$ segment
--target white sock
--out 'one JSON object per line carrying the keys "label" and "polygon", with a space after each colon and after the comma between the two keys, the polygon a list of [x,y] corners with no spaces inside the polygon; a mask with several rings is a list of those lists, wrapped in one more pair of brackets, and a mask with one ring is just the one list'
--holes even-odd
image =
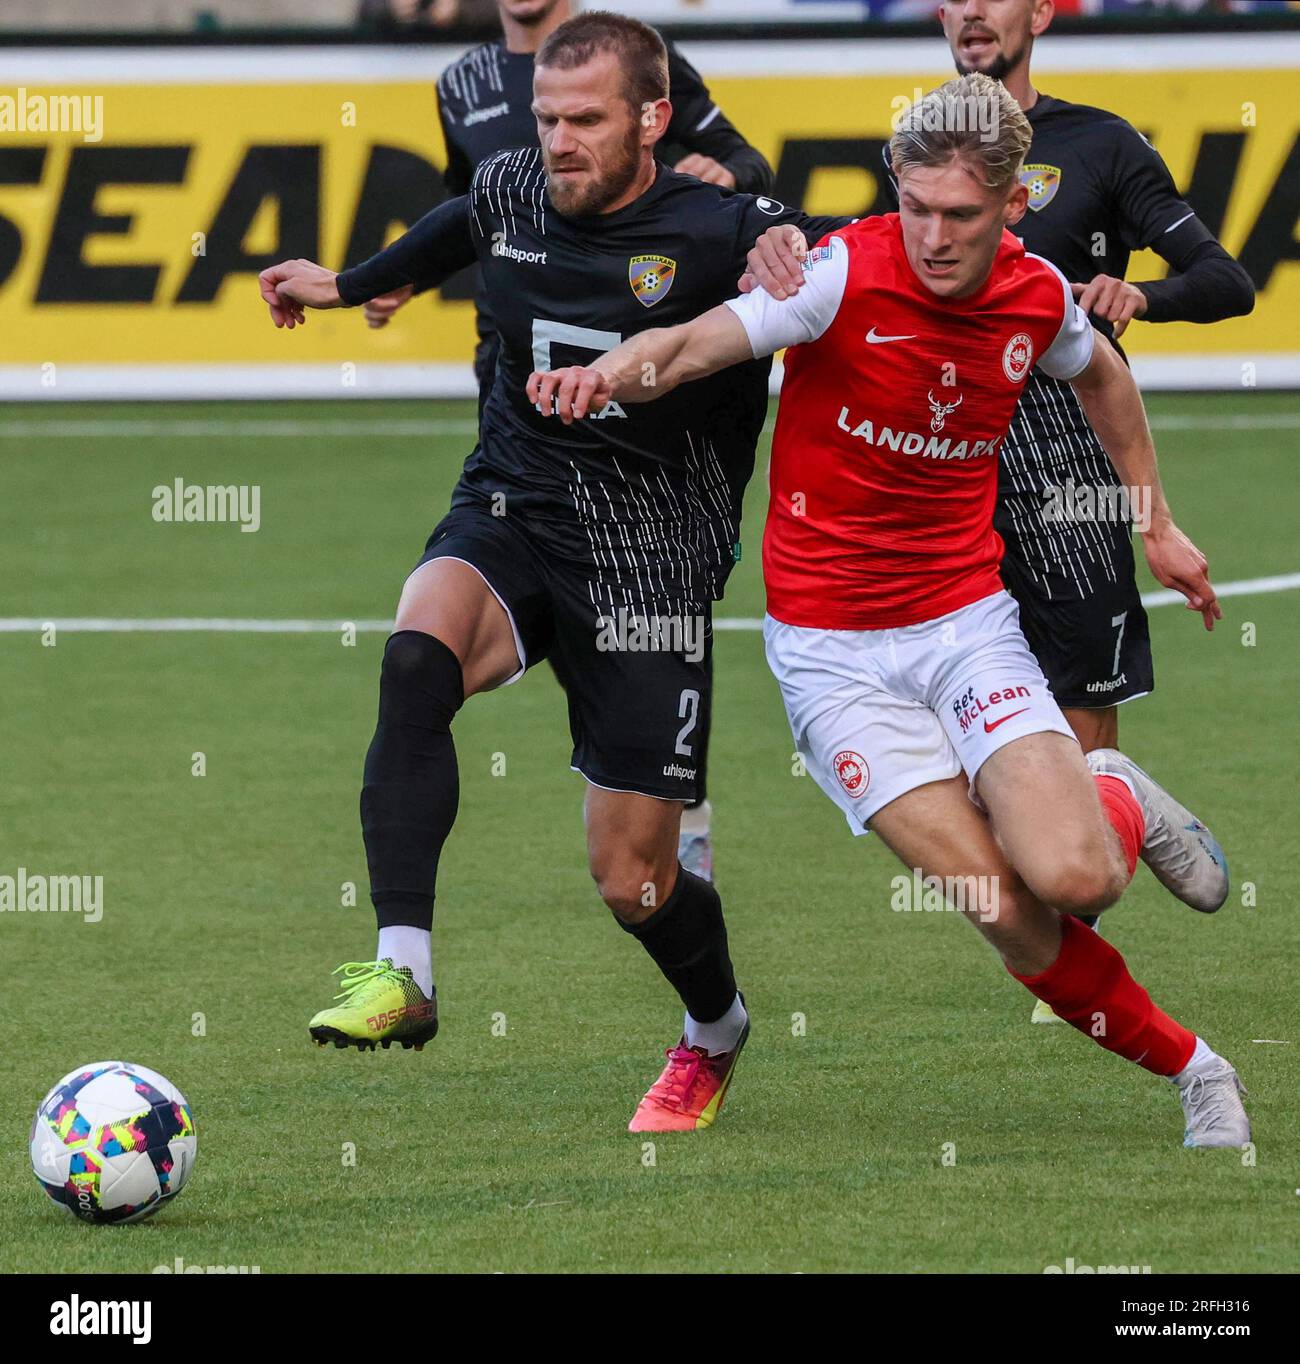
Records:
{"label": "white sock", "polygon": [[687,1012],[685,1016],[684,1030],[687,1047],[702,1047],[711,1057],[732,1051],[738,1042],[748,1020],[748,1015],[738,993],[727,1012],[719,1019],[710,1023],[700,1023]]}
{"label": "white sock", "polygon": [[1181,1087],[1189,1083],[1198,1074],[1202,1074],[1222,1059],[1197,1035],[1195,1049],[1186,1067],[1171,1079]]}
{"label": "white sock", "polygon": [[682,835],[700,835],[709,833],[711,814],[711,803],[706,800],[696,807],[684,809],[681,818],[680,831]]}
{"label": "white sock", "polygon": [[431,932],[411,926],[398,925],[380,928],[377,954],[378,958],[391,958],[395,967],[409,967],[415,982],[427,997],[431,997],[433,992],[433,980],[431,946]]}

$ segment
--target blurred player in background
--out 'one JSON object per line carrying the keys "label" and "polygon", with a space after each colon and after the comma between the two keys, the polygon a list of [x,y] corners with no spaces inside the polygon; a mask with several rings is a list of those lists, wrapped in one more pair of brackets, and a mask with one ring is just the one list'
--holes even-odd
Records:
{"label": "blurred player in background", "polygon": [[[537,145],[537,125],[532,110],[534,57],[546,38],[574,14],[574,0],[498,0],[503,37],[473,48],[444,71],[437,85],[438,105],[448,155],[444,178],[450,196],[465,195],[477,166],[502,150]],[[671,119],[658,155],[680,172],[723,187],[761,196],[771,191],[773,175],[767,160],[743,138],[712,98],[700,75],[672,44],[667,42]],[[707,729],[700,735],[700,794],[683,815],[680,854],[683,865],[706,879],[712,879],[711,809],[705,787],[709,734]],[[475,295],[478,342],[474,361],[481,406],[493,379],[499,339],[488,295],[480,285]],[[371,327],[383,326],[412,295],[410,288],[368,302],[364,312]]]}
{"label": "blurred player in background", "polygon": [[534,365],[595,355],[662,318],[685,320],[733,294],[748,246],[770,222],[794,220],[819,237],[837,220],[817,219],[671,171],[653,155],[669,124],[667,52],[654,30],[622,16],[587,12],[553,31],[538,53],[534,104],[541,145],[491,156],[474,175],[468,195],[438,206],[385,251],[340,275],[301,259],[271,267],[261,275],[262,295],[279,327],[305,321],[304,307],[355,305],[403,286],[429,287],[478,260],[501,339],[479,435],[444,517],[403,589],[381,669],[378,725],[366,758],[361,813],[379,934],[376,960],[344,964],[343,1004],[319,1012],[308,1026],[318,1043],[421,1046],[438,1030],[430,943],[440,852],[456,821],[460,787],[451,724],[468,697],[512,682],[543,657],[552,660],[568,701],[574,768],[588,780],[585,809],[589,867],[604,901],[677,991],[686,1009],[683,1036],[631,1121],[632,1131],[706,1128],[716,1116],[749,1028],[736,983],[716,888],[679,863],[681,809],[699,790],[699,737],[711,708],[711,610],[735,562],[742,499],[767,411],[767,360],[684,389],[676,401],[630,412],[615,403],[566,433],[531,408],[524,389]]}
{"label": "blurred player in background", "polygon": [[[1073,388],[1117,470],[1167,517],[1140,393],[1115,349],[1090,326],[1061,272],[1004,230],[1025,212],[1029,194],[1019,174],[1032,134],[1028,121],[1002,85],[977,72],[957,78],[913,107],[889,143],[901,190],[901,213],[870,218],[833,234],[807,256],[802,286],[780,300],[758,289],[685,325],[640,333],[592,364],[529,377],[529,397],[570,423],[608,402],[671,401],[673,385],[789,347],[773,446],[764,557],[767,653],[806,767],[858,834],[875,831],[907,867],[946,886],[979,887],[980,911],[953,893],[1019,981],[1102,1047],[1175,1082],[1184,1109],[1186,1146],[1239,1147],[1251,1138],[1234,1067],[1156,1006],[1114,948],[1071,916],[1099,913],[1119,900],[1141,857],[1172,894],[1204,913],[1220,908],[1230,885],[1223,853],[1205,826],[1120,752],[1097,747],[1085,758],[1017,624],[1017,608],[999,580],[1000,541],[993,524],[1000,448],[1033,365]],[[1212,623],[1215,593],[1187,542],[1178,542],[1165,576]]]}
{"label": "blurred player in background", "polygon": [[[1033,42],[1053,21],[1053,0],[950,0],[939,13],[959,73],[980,71],[1002,81],[1029,120],[1034,137],[1021,178],[1029,192],[1029,212],[1013,229],[1031,251],[1053,262],[1073,284],[1075,296],[1101,332],[1117,342],[1131,321],[1207,323],[1251,312],[1255,300],[1252,282],[1180,196],[1161,157],[1139,132],[1117,114],[1043,95],[1030,83]],[[996,526],[1005,544],[1001,577],[1019,606],[1022,628],[1083,750],[1119,747],[1117,705],[1152,691],[1154,678],[1148,622],[1136,581],[1130,516],[1087,515],[1088,507],[1115,508],[1116,474],[1070,385],[1034,369],[1001,452]],[[1171,523],[1157,516],[1138,525],[1144,552],[1157,578],[1183,551]],[[1169,278],[1135,284],[1124,281],[1131,251],[1151,248],[1171,265]],[[1050,1006],[1039,1000],[1031,1016],[1034,1022],[1058,1022]]]}

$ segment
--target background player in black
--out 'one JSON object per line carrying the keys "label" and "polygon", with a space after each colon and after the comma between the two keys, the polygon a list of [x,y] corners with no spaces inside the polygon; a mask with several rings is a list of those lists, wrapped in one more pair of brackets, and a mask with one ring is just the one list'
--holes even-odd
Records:
{"label": "background player in black", "polygon": [[[429,285],[477,258],[502,336],[501,354],[482,416],[480,437],[444,517],[404,588],[381,674],[379,723],[367,757],[361,813],[381,938],[376,969],[413,982],[426,1002],[433,997],[429,940],[438,856],[456,815],[458,783],[449,725],[466,697],[511,681],[542,656],[552,656],[568,698],[574,767],[587,777],[588,861],[604,901],[650,953],[687,1006],[685,1035],[634,1118],[634,1130],[672,1130],[711,1122],[749,1025],[731,968],[719,899],[712,886],[677,865],[677,823],[697,780],[696,732],[710,705],[707,656],[711,602],[720,595],[735,557],[741,499],[766,411],[766,361],[682,387],[671,399],[627,411],[615,404],[558,435],[524,395],[529,373],[593,356],[646,327],[686,320],[732,296],[750,242],[774,221],[794,222],[818,236],[842,220],[818,220],[672,172],[652,155],[670,117],[663,46],[653,31],[629,19],[591,13],[558,28],[538,55],[534,101],[542,148],[501,153],[480,166],[467,197],[441,205],[386,251],[340,276],[304,260],[263,271],[262,290],[278,326],[301,323],[304,308],[355,304],[401,285]],[[369,1025],[343,1008],[316,1015],[312,1036],[348,1041]],[[669,633],[669,644],[633,643],[637,620]],[[386,1039],[402,1036],[385,1012]]]}
{"label": "background player in black", "polygon": [[[1031,250],[1062,270],[1096,327],[1117,343],[1132,320],[1210,322],[1252,311],[1253,283],[1180,196],[1160,155],[1132,125],[1113,113],[1040,94],[1031,83],[1032,42],[1049,27],[1055,10],[1051,0],[951,0],[939,12],[958,72],[980,71],[1001,80],[1029,118],[1034,135],[1024,174],[1030,189],[1030,210],[1013,229]],[[1083,750],[1119,747],[1117,705],[1154,689],[1148,620],[1137,588],[1129,518],[1098,516],[1061,517],[1061,507],[1116,506],[1105,498],[1117,477],[1070,388],[1034,369],[1002,450],[995,526],[1005,542],[1002,579],[1019,604],[1022,628]],[[1206,560],[1157,508],[1154,520],[1138,527],[1147,561],[1161,580],[1193,551],[1202,572]],[[1124,281],[1131,251],[1152,248],[1171,265],[1168,279],[1138,283]],[[1056,1020],[1041,1000],[1034,1021]]]}
{"label": "background player in black", "polygon": [[[476,168],[502,150],[536,146],[537,130],[532,110],[534,57],[546,38],[573,14],[573,0],[498,0],[503,37],[471,49],[443,72],[437,84],[438,106],[447,152],[444,182],[451,196],[466,195]],[[671,119],[656,154],[678,171],[717,185],[756,195],[767,194],[772,186],[772,169],[761,153],[751,146],[714,102],[701,76],[671,43],[667,43]],[[712,880],[710,813],[705,786],[709,735],[707,727],[699,738],[699,795],[684,814],[680,852],[683,866]],[[494,373],[498,337],[490,300],[480,278],[475,291],[477,335],[475,369],[482,407]],[[383,326],[410,298],[414,290],[409,286],[366,302],[363,310],[371,327]]]}

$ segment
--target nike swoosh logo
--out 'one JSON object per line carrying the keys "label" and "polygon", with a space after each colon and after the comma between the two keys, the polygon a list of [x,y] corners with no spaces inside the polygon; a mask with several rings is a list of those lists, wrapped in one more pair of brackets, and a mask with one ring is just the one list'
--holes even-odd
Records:
{"label": "nike swoosh logo", "polygon": [[987,719],[984,722],[984,729],[986,733],[991,733],[998,727],[1010,719],[1027,712],[1029,708],[1023,708],[1015,712],[1005,715],[990,723]]}
{"label": "nike swoosh logo", "polygon": [[870,344],[879,344],[910,339],[916,339],[915,335],[898,335],[888,336],[878,334],[874,325],[864,339]]}

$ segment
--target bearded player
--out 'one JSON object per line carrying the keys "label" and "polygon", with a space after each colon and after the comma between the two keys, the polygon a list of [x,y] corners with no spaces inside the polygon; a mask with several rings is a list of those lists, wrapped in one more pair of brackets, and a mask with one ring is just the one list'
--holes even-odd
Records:
{"label": "bearded player", "polygon": [[[1032,130],[1004,87],[976,72],[945,84],[905,115],[889,147],[901,194],[900,212],[837,231],[808,255],[804,287],[782,301],[759,289],[679,327],[642,333],[589,366],[530,376],[529,397],[569,421],[597,403],[657,399],[678,384],[789,346],[774,445],[763,565],[768,592],[765,643],[799,749],[820,786],[843,810],[854,833],[876,832],[907,867],[940,879],[977,877],[993,894],[994,911],[974,919],[1016,979],[1097,1044],[1175,1083],[1184,1108],[1186,1146],[1239,1147],[1251,1138],[1236,1071],[1205,1042],[1157,1007],[1112,946],[1072,916],[1100,913],[1118,901],[1140,858],[1179,899],[1208,912],[1228,894],[1226,859],[1207,828],[1117,750],[1082,752],[1019,628],[1017,608],[998,577],[1001,542],[993,526],[998,454],[1033,365],[1071,386],[1121,477],[1167,514],[1139,392],[1115,349],[1090,326],[1062,274],[1005,230],[1024,214],[1029,192],[1018,178]],[[1200,555],[1183,539],[1161,571],[1213,623],[1218,607]]]}
{"label": "bearded player", "polygon": [[[441,73],[437,85],[437,104],[448,156],[443,179],[449,196],[466,195],[478,166],[504,150],[535,145],[537,133],[533,105],[534,57],[551,33],[574,16],[575,0],[497,0],[503,36],[470,49]],[[769,194],[774,176],[764,156],[747,142],[712,97],[701,76],[672,43],[666,42],[671,117],[656,153],[680,172],[726,188],[756,195]],[[706,780],[710,734],[706,717],[698,731],[697,796],[682,812],[678,859],[686,869],[708,881],[713,879],[712,807],[707,797]],[[477,342],[474,365],[481,409],[491,390],[500,342],[488,292],[479,286],[475,296]],[[362,310],[371,328],[383,327],[415,292],[407,286],[367,302]]]}
{"label": "bearded player", "polygon": [[[820,220],[674,172],[654,156],[671,118],[665,45],[653,30],[630,18],[593,10],[552,31],[537,55],[533,105],[540,145],[490,157],[477,171],[468,195],[438,206],[389,248],[341,275],[306,260],[286,261],[261,273],[261,290],[277,326],[297,327],[312,308],[358,305],[400,287],[431,285],[478,261],[501,338],[500,356],[480,420],[480,436],[442,519],[402,590],[380,674],[378,724],[365,761],[361,816],[380,938],[375,960],[343,965],[343,1001],[310,1019],[312,1038],[339,1046],[423,1046],[438,1030],[430,934],[441,851],[458,818],[459,778],[451,725],[470,697],[514,681],[543,657],[553,661],[569,704],[574,767],[585,779],[588,865],[604,902],[677,992],[686,1010],[683,1036],[629,1124],[634,1131],[698,1130],[713,1123],[750,1026],[733,970],[721,902],[714,886],[679,864],[681,810],[698,795],[699,735],[711,707],[710,614],[738,554],[741,499],[767,409],[766,360],[683,390],[678,401],[628,412],[614,403],[573,432],[561,432],[526,403],[524,385],[535,364],[599,353],[659,318],[687,321],[731,295],[750,243],[773,221],[797,221],[819,237],[838,220]],[[627,624],[625,646],[610,631],[616,620]]]}

